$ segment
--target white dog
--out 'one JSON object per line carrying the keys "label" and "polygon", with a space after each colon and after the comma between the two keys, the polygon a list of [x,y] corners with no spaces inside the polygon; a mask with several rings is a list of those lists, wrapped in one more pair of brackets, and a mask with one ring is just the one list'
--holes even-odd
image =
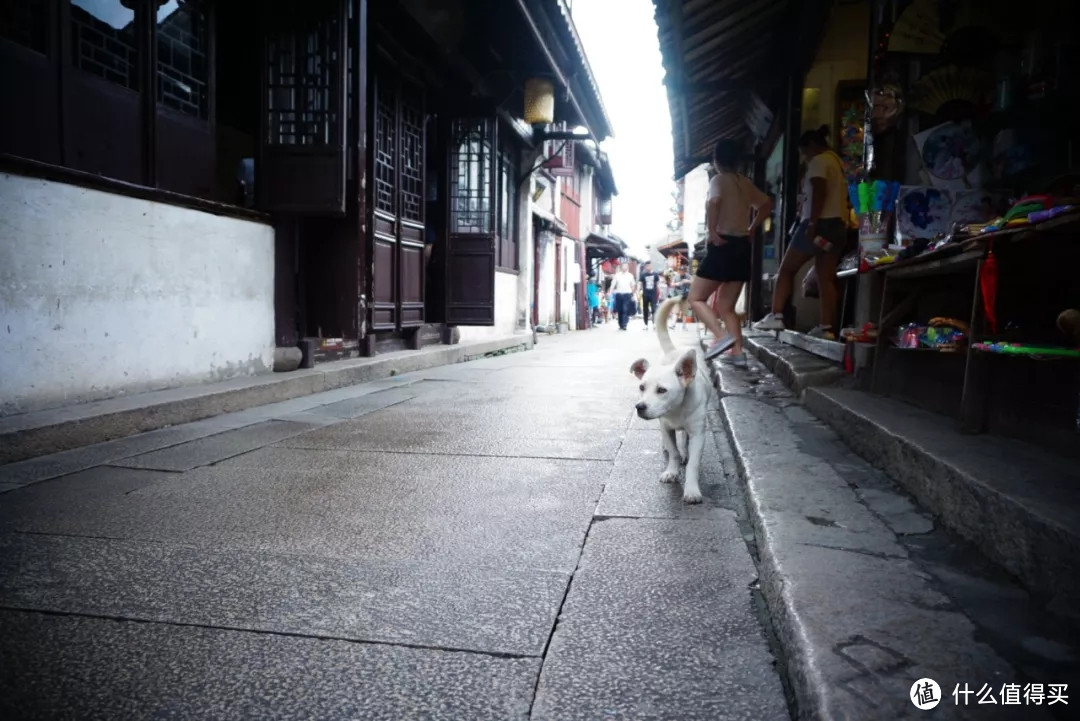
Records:
{"label": "white dog", "polygon": [[699,483],[700,464],[707,435],[707,410],[713,387],[699,350],[692,348],[677,350],[670,338],[667,323],[671,310],[681,302],[681,298],[668,298],[656,312],[655,325],[664,357],[662,363],[652,368],[643,357],[632,364],[631,371],[640,381],[641,398],[636,405],[637,414],[645,420],[660,419],[663,446],[666,456],[666,467],[660,477],[661,483],[673,483],[677,481],[679,468],[683,462],[676,441],[677,430],[686,433],[686,474],[682,500],[687,503],[699,503],[702,499]]}

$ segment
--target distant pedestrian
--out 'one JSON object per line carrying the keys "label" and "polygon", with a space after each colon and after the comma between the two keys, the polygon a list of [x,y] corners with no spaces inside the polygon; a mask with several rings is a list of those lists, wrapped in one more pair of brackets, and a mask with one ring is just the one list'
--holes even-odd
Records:
{"label": "distant pedestrian", "polygon": [[596,281],[595,276],[590,274],[588,278],[586,291],[588,304],[590,313],[590,324],[598,324],[600,320],[600,288]]}
{"label": "distant pedestrian", "polygon": [[612,281],[611,290],[614,297],[614,310],[617,315],[620,330],[626,330],[633,303],[633,295],[636,284],[634,278],[629,272],[627,264],[622,263]]}
{"label": "distant pedestrian", "polygon": [[650,315],[655,315],[659,295],[660,279],[660,274],[653,270],[651,261],[646,261],[639,279],[641,291],[641,302],[645,331],[649,328]]}
{"label": "distant pedestrian", "polygon": [[[735,141],[721,140],[714,147],[713,162],[716,174],[710,182],[706,209],[707,253],[699,265],[691,288],[689,300],[696,318],[703,322],[715,339],[705,354],[706,359],[715,358],[729,350],[733,350],[733,361],[744,366],[741,329],[735,307],[743,286],[750,279],[751,267],[752,237],[756,229],[772,211],[774,202],[736,169],[741,149]],[[728,333],[724,333],[708,302],[714,292],[718,292],[718,310]]]}

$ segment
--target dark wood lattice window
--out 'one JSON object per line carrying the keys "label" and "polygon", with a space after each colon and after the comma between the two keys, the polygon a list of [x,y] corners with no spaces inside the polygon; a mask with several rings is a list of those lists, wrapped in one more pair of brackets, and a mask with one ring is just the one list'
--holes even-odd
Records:
{"label": "dark wood lattice window", "polygon": [[53,0],[15,0],[0,3],[0,36],[15,43],[43,54],[47,54],[48,46],[50,6]]}
{"label": "dark wood lattice window", "polygon": [[516,270],[518,266],[517,249],[517,207],[518,203],[517,168],[512,150],[505,148],[499,153],[499,221],[498,225],[499,245],[497,263],[499,267]]}
{"label": "dark wood lattice window", "polygon": [[493,122],[486,120],[455,120],[452,127],[451,184],[449,195],[451,206],[450,218],[451,232],[463,234],[488,234],[494,232],[492,207],[494,196],[492,184],[493,144]]}
{"label": "dark wood lattice window", "polygon": [[328,146],[335,142],[334,132],[339,111],[337,95],[333,90],[339,77],[338,60],[340,49],[338,18],[334,17],[319,22],[315,27],[298,32],[287,32],[267,39],[268,71],[267,79],[268,145]]}
{"label": "dark wood lattice window", "polygon": [[395,185],[397,129],[396,118],[396,100],[393,86],[388,83],[378,83],[376,89],[375,134],[374,149],[375,209],[393,215],[397,207],[394,189]]}
{"label": "dark wood lattice window", "polygon": [[400,132],[401,136],[400,155],[400,183],[401,215],[403,219],[420,223],[424,223],[424,146],[425,114],[422,94],[415,88],[405,83],[402,87],[400,110]]}
{"label": "dark wood lattice window", "polygon": [[208,35],[206,10],[204,0],[170,0],[157,9],[157,75],[158,81],[157,98],[160,103],[172,109],[197,118],[206,119],[208,110]]}
{"label": "dark wood lattice window", "polygon": [[71,0],[71,26],[72,62],[81,70],[134,90],[138,90],[138,42],[135,20],[135,11],[121,0]]}

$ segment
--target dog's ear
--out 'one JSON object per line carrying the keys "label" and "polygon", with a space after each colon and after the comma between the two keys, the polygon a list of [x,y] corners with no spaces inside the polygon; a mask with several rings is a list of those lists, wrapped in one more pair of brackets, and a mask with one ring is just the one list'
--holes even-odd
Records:
{"label": "dog's ear", "polygon": [[640,380],[649,368],[649,364],[647,360],[643,358],[640,358],[631,365],[630,372]]}
{"label": "dog's ear", "polygon": [[689,349],[679,358],[675,365],[676,374],[683,386],[687,386],[693,381],[696,376],[697,370],[697,357],[696,353],[693,349]]}

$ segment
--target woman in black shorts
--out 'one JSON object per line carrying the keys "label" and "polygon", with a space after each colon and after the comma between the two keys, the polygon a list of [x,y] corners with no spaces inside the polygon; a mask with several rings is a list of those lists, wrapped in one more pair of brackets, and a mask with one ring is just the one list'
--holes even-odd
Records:
{"label": "woman in black shorts", "polygon": [[[741,330],[735,307],[744,283],[749,282],[751,270],[752,237],[756,229],[773,210],[773,201],[747,178],[736,171],[740,150],[735,141],[721,140],[714,147],[713,162],[716,173],[710,183],[706,208],[707,254],[699,265],[690,289],[689,300],[695,316],[701,320],[716,339],[706,352],[705,359],[712,359],[730,349],[734,363],[745,365]],[[708,299],[719,289],[718,311],[728,332],[724,334],[716,317],[709,306]]]}

